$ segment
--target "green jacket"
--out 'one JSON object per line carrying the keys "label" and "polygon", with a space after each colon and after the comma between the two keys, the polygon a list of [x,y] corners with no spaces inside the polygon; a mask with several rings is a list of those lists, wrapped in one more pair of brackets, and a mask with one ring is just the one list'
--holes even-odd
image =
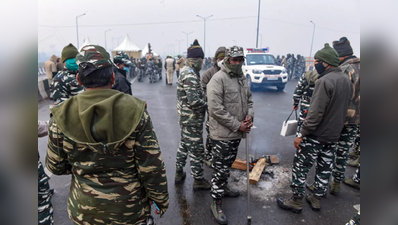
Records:
{"label": "green jacket", "polygon": [[84,92],[51,109],[52,117],[50,121],[48,146],[46,164],[49,171],[56,175],[71,174],[72,176],[68,205],[69,217],[77,224],[137,224],[145,221],[151,212],[150,201],[154,201],[160,209],[161,216],[167,210],[169,201],[165,168],[154,129],[150,118],[145,108],[145,102],[134,97],[111,89],[98,89]]}

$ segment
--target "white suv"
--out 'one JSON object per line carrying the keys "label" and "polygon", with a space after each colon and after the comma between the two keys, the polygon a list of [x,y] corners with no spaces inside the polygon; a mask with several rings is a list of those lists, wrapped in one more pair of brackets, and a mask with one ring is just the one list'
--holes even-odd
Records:
{"label": "white suv", "polygon": [[261,49],[249,48],[244,51],[245,59],[242,69],[247,79],[249,87],[252,89],[259,86],[276,86],[279,91],[283,90],[288,80],[288,76],[287,71],[283,66],[276,65],[274,56],[272,54],[268,53],[268,49]]}

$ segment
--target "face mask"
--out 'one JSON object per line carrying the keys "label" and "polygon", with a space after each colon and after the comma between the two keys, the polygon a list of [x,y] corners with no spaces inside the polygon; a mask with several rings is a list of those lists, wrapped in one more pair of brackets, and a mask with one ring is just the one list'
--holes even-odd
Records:
{"label": "face mask", "polygon": [[75,58],[71,58],[66,60],[65,59],[66,66],[69,70],[73,71],[77,71],[78,69],[78,65],[76,64],[76,60]]}
{"label": "face mask", "polygon": [[124,67],[124,69],[127,73],[128,72],[130,68],[128,67]]}
{"label": "face mask", "polygon": [[320,63],[315,64],[315,68],[318,74],[319,74],[323,73],[326,69],[326,67],[324,67],[322,62],[318,62]]}
{"label": "face mask", "polygon": [[217,63],[217,64],[220,69],[223,62],[223,60],[222,60]]}
{"label": "face mask", "polygon": [[197,74],[199,74],[200,71],[203,63],[203,59],[199,58],[191,58],[187,60],[187,62],[189,65],[190,66],[194,69]]}
{"label": "face mask", "polygon": [[232,72],[234,72],[234,73],[239,75],[243,74],[242,67],[243,64],[236,64],[234,65],[230,65]]}

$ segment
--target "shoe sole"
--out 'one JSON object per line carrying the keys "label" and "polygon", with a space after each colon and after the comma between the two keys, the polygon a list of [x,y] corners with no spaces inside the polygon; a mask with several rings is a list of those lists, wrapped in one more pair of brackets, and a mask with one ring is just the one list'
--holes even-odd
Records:
{"label": "shoe sole", "polygon": [[289,210],[297,214],[300,214],[302,210],[297,209],[293,208],[283,205],[283,202],[281,202],[278,200],[277,199],[278,207],[279,205],[282,209]]}
{"label": "shoe sole", "polygon": [[332,195],[337,196],[339,196],[339,192],[335,192],[332,191],[328,192]]}
{"label": "shoe sole", "polygon": [[179,184],[183,183],[183,182],[185,179],[186,175],[182,177],[181,180],[175,180],[175,184]]}
{"label": "shoe sole", "polygon": [[359,187],[346,183],[343,181],[344,185],[345,183],[346,185],[358,190],[360,190],[360,187]]}
{"label": "shoe sole", "polygon": [[310,200],[309,201],[307,197],[306,200],[309,204],[312,210],[315,211],[320,211],[320,208],[317,208],[313,207]]}
{"label": "shoe sole", "polygon": [[240,196],[240,194],[236,195],[224,195],[224,197],[231,198],[235,198]]}
{"label": "shoe sole", "polygon": [[215,217],[211,208],[210,209],[212,216],[213,214],[213,219],[219,224],[223,225],[227,225],[228,223],[228,221],[224,222],[218,221]]}
{"label": "shoe sole", "polygon": [[193,187],[194,192],[195,191],[206,190],[211,190],[211,186],[210,188],[197,188]]}

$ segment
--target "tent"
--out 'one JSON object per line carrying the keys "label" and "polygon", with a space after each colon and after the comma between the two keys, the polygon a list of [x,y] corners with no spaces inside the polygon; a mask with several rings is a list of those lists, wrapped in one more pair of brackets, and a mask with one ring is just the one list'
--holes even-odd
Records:
{"label": "tent", "polygon": [[122,43],[119,46],[112,50],[112,54],[113,58],[115,56],[117,51],[121,51],[126,53],[129,57],[139,58],[140,56],[140,52],[141,52],[140,48],[131,41],[129,36],[127,33],[126,36]]}
{"label": "tent", "polygon": [[[146,44],[141,53],[141,57],[146,57],[144,56],[148,53],[149,49],[148,44]],[[154,57],[158,57],[160,55],[156,53],[157,52],[152,51],[152,53]]]}
{"label": "tent", "polygon": [[87,37],[84,42],[81,46],[78,51],[80,52],[83,47],[87,45],[92,45],[95,43],[91,42],[92,41],[88,38],[90,37]]}

